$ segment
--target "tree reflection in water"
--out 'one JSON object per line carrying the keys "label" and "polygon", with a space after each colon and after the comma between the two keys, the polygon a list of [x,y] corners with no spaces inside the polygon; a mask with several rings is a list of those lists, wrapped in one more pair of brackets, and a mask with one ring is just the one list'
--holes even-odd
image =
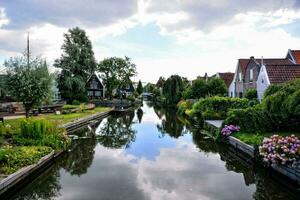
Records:
{"label": "tree reflection in water", "polygon": [[175,109],[161,109],[155,111],[158,116],[161,120],[161,124],[157,124],[157,128],[161,135],[160,137],[164,137],[166,133],[167,134],[174,138],[178,138],[181,136],[182,136],[188,132],[184,127],[184,125],[178,118],[176,112],[178,111]]}
{"label": "tree reflection in water", "polygon": [[143,114],[143,110],[140,108],[138,109],[136,115],[137,113],[137,117],[140,124],[142,121]]}
{"label": "tree reflection in water", "polygon": [[96,135],[97,133],[97,141],[102,145],[105,147],[112,148],[129,148],[131,143],[135,141],[136,133],[136,132],[132,127],[134,116],[134,111],[132,111],[120,117],[114,117],[110,116],[104,121],[100,125],[100,126],[97,130]]}

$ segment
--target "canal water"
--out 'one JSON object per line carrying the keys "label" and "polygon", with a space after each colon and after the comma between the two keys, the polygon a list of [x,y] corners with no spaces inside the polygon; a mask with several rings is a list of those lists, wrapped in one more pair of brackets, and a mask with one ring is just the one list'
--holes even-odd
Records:
{"label": "canal water", "polygon": [[[155,108],[150,102],[145,102],[142,107],[124,115],[114,116],[92,124],[88,128],[84,128],[73,133],[86,139],[77,139],[68,152],[55,161],[53,165],[10,199],[43,200],[49,199],[78,200],[182,200],[198,199],[202,200],[221,199],[227,200],[262,199],[274,200],[279,199],[299,199],[299,190],[287,181],[245,161],[229,147],[217,144],[203,135],[198,131],[192,129],[186,120],[177,116],[175,111],[168,111]],[[98,136],[91,139],[87,137],[94,133]]]}

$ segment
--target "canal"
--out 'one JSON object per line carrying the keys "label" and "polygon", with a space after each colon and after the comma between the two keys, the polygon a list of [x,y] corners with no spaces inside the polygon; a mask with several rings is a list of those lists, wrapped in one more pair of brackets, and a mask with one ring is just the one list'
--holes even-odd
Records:
{"label": "canal", "polygon": [[[155,108],[150,102],[145,102],[142,107],[126,114],[117,116],[111,116],[99,122],[94,123],[74,133],[83,138],[75,140],[69,151],[56,160],[49,168],[10,199],[42,200],[51,199],[76,200],[145,200],[183,200],[198,199],[202,200],[217,199],[231,200],[256,199],[260,200],[265,199],[298,199],[300,191],[287,181],[270,173],[263,169],[245,161],[229,147],[217,144],[197,131],[192,129],[185,120],[177,116],[175,111],[168,111]],[[94,138],[89,138],[94,132],[98,136]]]}

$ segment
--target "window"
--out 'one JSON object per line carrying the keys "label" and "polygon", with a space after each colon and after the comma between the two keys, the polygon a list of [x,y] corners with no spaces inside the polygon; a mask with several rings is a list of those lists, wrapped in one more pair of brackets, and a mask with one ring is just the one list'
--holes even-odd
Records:
{"label": "window", "polygon": [[93,89],[97,89],[98,87],[98,82],[94,79],[93,79],[90,84],[90,88]]}
{"label": "window", "polygon": [[238,78],[241,83],[242,80],[242,73],[240,71],[239,74]]}
{"label": "window", "polygon": [[253,80],[253,69],[250,69],[250,82],[254,81]]}
{"label": "window", "polygon": [[261,79],[261,83],[264,83],[264,79]]}
{"label": "window", "polygon": [[101,92],[99,91],[95,91],[95,95],[96,97],[100,97],[101,96]]}
{"label": "window", "polygon": [[88,96],[93,96],[93,91],[88,91]]}

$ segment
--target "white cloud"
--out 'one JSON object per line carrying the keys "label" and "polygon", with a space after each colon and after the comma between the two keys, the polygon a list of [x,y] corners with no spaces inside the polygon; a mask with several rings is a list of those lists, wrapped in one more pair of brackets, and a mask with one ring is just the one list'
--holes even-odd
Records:
{"label": "white cloud", "polygon": [[5,8],[1,8],[0,6],[0,28],[5,25],[9,24],[9,19],[7,17],[5,12]]}

